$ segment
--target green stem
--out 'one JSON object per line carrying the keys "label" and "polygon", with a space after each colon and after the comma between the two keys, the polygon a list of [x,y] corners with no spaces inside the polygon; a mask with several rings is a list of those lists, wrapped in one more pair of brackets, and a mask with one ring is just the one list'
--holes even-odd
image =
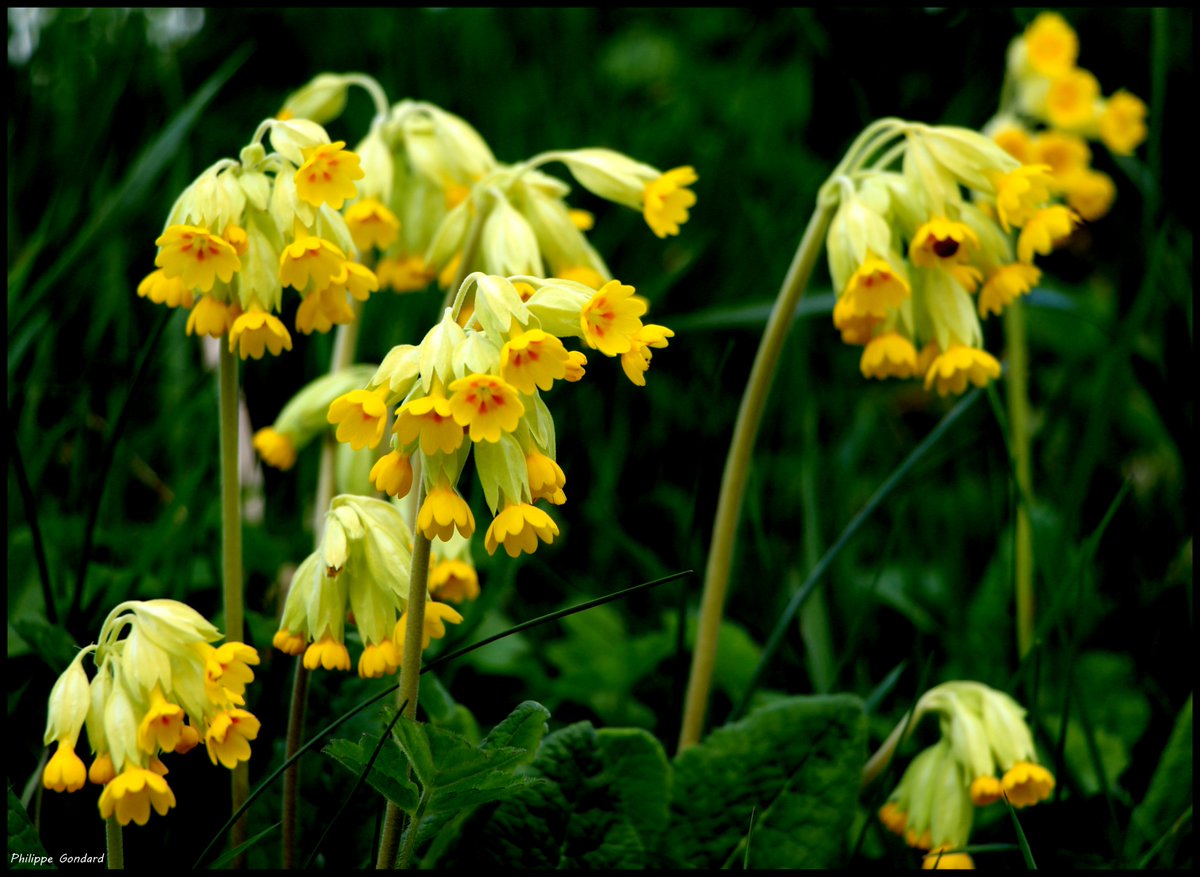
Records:
{"label": "green stem", "polygon": [[833,205],[826,200],[814,212],[780,290],[763,335],[741,403],[723,475],[707,565],[696,642],[689,679],[678,749],[682,750],[699,742],[703,726],[715,663],[717,638],[722,617],[743,495],[756,436],[775,371],[794,313],[822,247],[823,239],[833,212]]}
{"label": "green stem", "polygon": [[115,817],[105,820],[106,848],[106,862],[108,870],[124,870],[123,834],[122,827]]}
{"label": "green stem", "polygon": [[1008,348],[1006,386],[1013,461],[1017,483],[1014,538],[1014,572],[1018,656],[1024,658],[1033,646],[1035,623],[1032,532],[1030,512],[1032,497],[1028,387],[1028,348],[1022,304],[1018,299],[1007,309],[1005,316]]}
{"label": "green stem", "polygon": [[411,867],[411,861],[420,824],[428,802],[426,796],[422,795],[417,808],[412,818],[397,865],[397,869],[406,870]]}
{"label": "green stem", "polygon": [[[244,613],[243,606],[241,505],[239,473],[238,360],[222,337],[219,346],[219,405],[223,578],[223,597],[227,642],[243,642]],[[231,804],[235,812],[245,800],[249,792],[248,764],[241,761],[231,774]],[[246,840],[246,822],[240,819],[231,832],[231,846],[236,848]],[[240,867],[240,857],[233,866]]]}

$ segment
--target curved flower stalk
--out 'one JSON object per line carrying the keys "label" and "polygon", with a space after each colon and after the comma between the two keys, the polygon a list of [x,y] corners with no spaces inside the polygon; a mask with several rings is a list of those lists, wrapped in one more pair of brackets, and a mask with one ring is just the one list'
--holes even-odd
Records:
{"label": "curved flower stalk", "polygon": [[471,293],[476,299],[471,324],[463,329],[450,308],[419,345],[399,345],[390,352],[365,388],[348,393],[331,403],[328,418],[338,426],[338,439],[359,448],[381,443],[388,411],[397,405],[389,452],[375,467],[376,486],[394,496],[404,496],[412,486],[412,457],[419,456],[426,495],[416,520],[424,537],[449,542],[456,536],[467,539],[475,530],[474,516],[456,488],[471,451],[486,500],[494,516],[484,538],[489,554],[501,547],[511,556],[534,552],[540,543],[551,543],[560,532],[555,521],[535,504],[541,499],[554,506],[565,502],[565,475],[557,463],[554,421],[541,395],[559,381],[577,381],[584,375],[585,355],[565,348],[563,338],[577,338],[605,355],[635,363],[625,369],[635,383],[643,384],[652,349],[664,347],[673,333],[667,328],[641,322],[648,305],[629,287],[612,280],[597,291],[573,281],[525,276],[507,278],[476,273],[469,276],[458,292],[458,305]]}
{"label": "curved flower stalk", "polygon": [[[250,742],[256,739],[262,725],[245,707],[247,686],[254,678],[252,667],[260,662],[255,648],[236,642],[213,645],[223,634],[187,605],[170,600],[123,602],[110,613],[101,630],[97,643],[82,649],[54,685],[49,698],[45,745],[58,744],[42,775],[44,787],[57,791],[79,791],[87,780],[103,787],[98,804],[102,818],[146,825],[151,809],[163,816],[176,804],[175,795],[165,779],[168,769],[159,757],[165,753],[183,754],[203,743],[212,762],[230,769],[251,758]],[[84,726],[95,758],[87,770],[74,750]],[[97,672],[90,682],[83,667],[83,658],[91,655]]]}
{"label": "curved flower stalk", "polygon": [[[364,85],[375,95],[377,112],[370,131],[357,148],[366,174],[360,199],[347,210],[347,221],[361,250],[375,245],[382,253],[378,268],[380,282],[400,292],[423,289],[436,277],[444,288],[453,286],[453,279],[477,271],[489,274],[549,276],[578,281],[595,289],[613,278],[605,262],[586,239],[594,220],[586,211],[572,210],[566,202],[570,187],[538,169],[554,161],[564,162],[579,184],[602,198],[637,209],[657,236],[677,235],[697,197],[689,188],[698,178],[692,167],[682,167],[664,172],[611,150],[598,148],[546,152],[514,166],[498,162],[481,135],[465,120],[428,102],[403,100],[387,108],[377,83],[360,74],[322,74],[287,100],[286,114],[310,113],[319,122],[339,113],[350,84]],[[476,218],[480,223],[478,247],[470,241]]]}
{"label": "curved flower stalk", "polygon": [[1038,763],[1033,740],[1025,719],[1025,710],[1008,695],[976,682],[958,681],[941,684],[925,693],[916,704],[911,720],[906,716],[864,769],[864,781],[870,781],[891,757],[906,731],[911,732],[926,713],[938,716],[941,739],[915,757],[877,815],[886,827],[916,849],[927,850],[922,867],[934,869],[974,868],[969,854],[952,852],[966,846],[976,809],[1005,799],[1019,809],[1047,800],[1055,784],[1052,774]]}
{"label": "curved flower stalk", "polygon": [[[254,359],[292,349],[292,337],[278,317],[284,287],[292,287],[303,296],[294,325],[300,332],[324,331],[354,318],[348,299],[365,300],[379,285],[374,273],[354,260],[357,252],[350,229],[338,210],[358,193],[355,181],[363,178],[359,155],[345,149],[345,142],[332,142],[322,127],[308,120],[265,120],[237,159],[221,159],[200,175],[178,198],[158,239],[157,269],[142,282],[137,293],[158,303],[191,308],[186,332],[228,338],[229,350]],[[261,141],[267,135],[275,151],[268,154]]]}

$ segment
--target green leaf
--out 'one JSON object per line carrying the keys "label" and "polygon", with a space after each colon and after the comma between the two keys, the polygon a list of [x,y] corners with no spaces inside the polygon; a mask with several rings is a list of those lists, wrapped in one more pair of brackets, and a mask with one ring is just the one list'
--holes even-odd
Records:
{"label": "green leaf", "polygon": [[1160,759],[1145,796],[1133,812],[1130,831],[1126,843],[1126,857],[1131,858],[1139,853],[1145,844],[1157,838],[1169,829],[1171,823],[1193,803],[1193,728],[1192,699],[1190,695],[1185,705],[1177,717],[1173,731]]}
{"label": "green leaf", "polygon": [[642,729],[614,728],[599,730],[596,734],[601,756],[608,765],[608,773],[621,779],[614,786],[622,812],[634,827],[647,850],[656,850],[667,827],[669,818],[670,766],[660,741]]}
{"label": "green leaf", "polygon": [[[415,810],[418,802],[418,792],[416,787],[406,775],[407,763],[395,746],[385,743],[374,763],[367,779],[371,786],[402,810],[410,813]],[[333,739],[322,750],[355,774],[361,774],[379,742],[378,735],[363,734],[358,744],[346,739]]]}
{"label": "green leaf", "polygon": [[862,768],[865,762],[866,724],[861,702],[855,697],[842,695],[823,697],[795,697],[769,705],[734,724],[716,730],[698,745],[686,750],[676,758],[669,837],[676,860],[696,868],[724,868],[742,859],[751,813],[755,813],[753,858],[756,868],[830,868],[841,862],[845,839],[853,819]]}
{"label": "green leaf", "polygon": [[43,869],[53,866],[53,861],[41,843],[40,839],[24,807],[14,792],[10,782],[8,786],[8,864],[9,869]]}
{"label": "green leaf", "polygon": [[548,730],[548,720],[551,713],[542,705],[533,701],[526,701],[517,706],[513,712],[488,733],[481,745],[482,749],[505,748],[513,748],[525,750],[532,760],[541,742]]}

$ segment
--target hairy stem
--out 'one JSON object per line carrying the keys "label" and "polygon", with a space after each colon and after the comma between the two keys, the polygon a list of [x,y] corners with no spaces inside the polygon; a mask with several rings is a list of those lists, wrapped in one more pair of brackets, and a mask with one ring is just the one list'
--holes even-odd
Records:
{"label": "hairy stem", "polygon": [[1005,312],[1008,349],[1006,383],[1011,445],[1017,485],[1014,538],[1014,575],[1018,656],[1023,659],[1033,646],[1035,623],[1032,532],[1030,512],[1032,497],[1028,387],[1028,348],[1022,304],[1018,299]]}
{"label": "hairy stem", "polygon": [[106,850],[106,862],[108,870],[124,870],[123,833],[122,827],[115,816],[105,820]]}

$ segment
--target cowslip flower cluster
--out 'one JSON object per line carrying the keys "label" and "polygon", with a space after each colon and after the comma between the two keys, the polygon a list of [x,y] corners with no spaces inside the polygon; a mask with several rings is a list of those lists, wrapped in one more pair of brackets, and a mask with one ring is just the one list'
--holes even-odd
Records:
{"label": "cowslip flower cluster", "polygon": [[1009,696],[976,682],[958,681],[939,685],[925,693],[917,702],[909,729],[928,713],[938,716],[941,738],[915,757],[877,815],[886,827],[915,848],[928,851],[922,866],[931,869],[974,868],[969,854],[952,852],[966,845],[976,809],[1005,799],[1019,809],[1047,799],[1056,784],[1051,773],[1038,763],[1035,748],[1025,717],[1025,710]]}
{"label": "cowslip flower cluster", "polygon": [[[620,356],[631,381],[642,385],[653,349],[665,347],[673,333],[668,328],[641,322],[648,305],[631,287],[612,280],[597,290],[575,281],[524,276],[508,278],[477,273],[467,276],[452,307],[418,345],[400,345],[391,350],[365,388],[349,392],[331,404],[328,416],[339,440],[354,448],[375,447],[383,440],[389,411],[395,410],[389,453],[380,459],[373,474],[377,487],[393,496],[404,496],[413,486],[412,456],[419,455],[426,494],[415,523],[426,538],[448,542],[456,535],[470,538],[476,527],[471,509],[456,488],[471,451],[488,506],[494,517],[485,534],[485,548],[492,555],[501,545],[509,556],[535,552],[539,542],[550,543],[559,533],[558,525],[536,502],[565,503],[565,474],[557,462],[554,421],[541,395],[559,381],[577,382],[584,376],[585,354],[567,349],[562,339],[575,337],[609,357]],[[469,325],[463,326],[455,316],[470,295],[474,301]]]}
{"label": "cowslip flower cluster", "polygon": [[[364,648],[356,666],[360,678],[378,678],[395,672],[401,663],[405,630],[404,611],[407,606],[411,560],[411,541],[402,512],[392,503],[369,497],[341,495],[334,498],[327,513],[320,547],[297,566],[273,645],[287,654],[302,655],[305,668],[350,671],[351,661],[345,638],[347,611],[351,612]],[[426,640],[445,636],[445,622],[460,623],[463,617],[447,604],[430,600],[426,607]]]}
{"label": "cowslip flower cluster", "polygon": [[[980,318],[999,313],[1016,298],[1030,291],[1041,277],[1034,256],[1047,254],[1068,236],[1079,217],[1069,208],[1051,203],[1052,176],[1046,166],[1022,164],[981,133],[961,128],[885,120],[867,131],[874,136],[865,152],[854,149],[824,189],[823,197],[838,204],[826,240],[830,270],[838,296],[832,318],[845,343],[863,346],[859,369],[866,378],[923,378],[925,387],[942,395],[964,392],[968,385],[983,386],[1000,375],[1000,363],[983,348]],[[866,161],[880,149],[884,153],[870,165]],[[897,159],[902,163],[899,171],[888,169]]]}
{"label": "cowslip flower cluster", "polygon": [[[359,156],[345,149],[345,142],[332,142],[324,129],[313,121],[265,120],[237,159],[222,159],[203,172],[177,199],[159,239],[155,271],[140,283],[137,294],[162,304],[190,308],[187,333],[227,338],[230,350],[255,359],[293,347],[291,335],[278,317],[284,286],[296,289],[302,296],[294,327],[302,333],[324,332],[355,317],[349,299],[365,300],[379,285],[374,273],[357,261],[353,237],[339,209],[358,194],[355,182],[363,177]],[[261,141],[267,134],[274,151],[268,154]]]}
{"label": "cowslip flower cluster", "polygon": [[[427,102],[403,100],[378,113],[368,134],[356,149],[366,173],[361,198],[348,209],[346,219],[361,250],[375,246],[383,253],[377,268],[380,282],[400,292],[425,288],[436,276],[445,289],[458,277],[477,271],[489,274],[551,276],[581,282],[595,289],[613,278],[606,264],[586,239],[594,218],[585,211],[571,209],[565,200],[570,190],[566,184],[541,172],[538,168],[554,161],[563,162],[581,185],[602,198],[637,209],[657,236],[677,235],[697,197],[688,187],[698,180],[692,167],[679,167],[665,173],[606,148],[546,152],[514,166],[498,162],[482,136],[466,121]],[[341,111],[349,85],[361,84],[375,95],[377,107],[386,103],[376,82],[360,74],[322,74],[292,96],[284,107],[287,114],[308,113],[320,122]],[[461,264],[474,218],[484,211],[479,247],[471,247],[470,265]]]}
{"label": "cowslip flower cluster", "polygon": [[[83,648],[56,682],[49,697],[45,745],[57,745],[43,772],[43,785],[50,790],[75,792],[88,780],[103,787],[98,804],[102,818],[116,818],[121,825],[148,823],[151,808],[164,816],[177,802],[164,776],[169,772],[159,757],[164,753],[186,753],[203,741],[211,761],[230,769],[250,758],[250,742],[256,739],[261,726],[259,720],[244,708],[246,690],[259,659],[255,649],[237,641],[214,645],[223,635],[201,615],[180,602],[164,599],[121,603],[108,615],[96,644]],[[95,758],[87,770],[75,749],[84,726]],[[91,654],[97,672],[89,683],[82,659]]]}
{"label": "cowslip flower cluster", "polygon": [[271,426],[259,429],[253,436],[253,446],[265,463],[280,470],[288,470],[294,465],[299,451],[328,428],[326,414],[329,405],[335,398],[363,384],[375,371],[370,365],[356,365],[319,377],[303,387],[285,406]]}
{"label": "cowslip flower cluster", "polygon": [[1130,155],[1146,137],[1146,106],[1139,98],[1121,89],[1104,99],[1094,74],[1075,65],[1079,48],[1078,36],[1058,13],[1043,12],[1010,44],[1007,61],[1006,83],[999,112],[982,130],[1023,164],[1048,166],[1051,174],[1051,191],[1086,221],[1095,221],[1108,213],[1117,192],[1111,177],[1091,167],[1092,153],[1087,140],[1100,140],[1115,155]]}

